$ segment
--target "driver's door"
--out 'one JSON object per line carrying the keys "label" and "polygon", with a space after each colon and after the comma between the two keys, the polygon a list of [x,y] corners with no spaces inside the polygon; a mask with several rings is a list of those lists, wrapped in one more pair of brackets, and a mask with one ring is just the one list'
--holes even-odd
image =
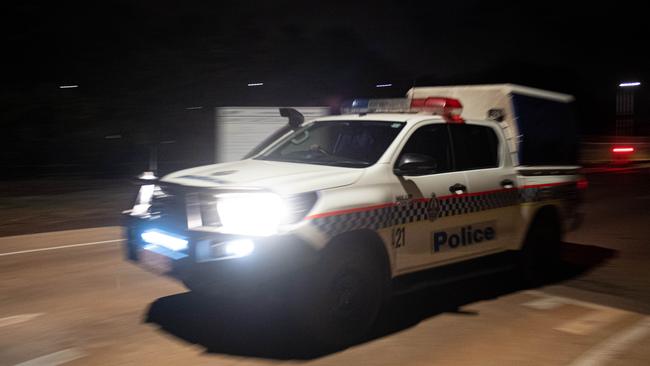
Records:
{"label": "driver's door", "polygon": [[[448,262],[462,255],[463,250],[457,251],[446,243],[436,243],[434,236],[448,228],[462,225],[458,216],[449,216],[441,209],[442,201],[447,197],[464,193],[467,185],[465,173],[453,171],[452,149],[447,123],[432,123],[416,128],[406,140],[396,160],[396,165],[404,154],[418,154],[432,157],[434,169],[428,172],[401,173],[396,177],[399,181],[395,193],[397,204],[394,217],[393,236],[398,235],[397,241],[400,245],[395,246],[396,269],[398,273],[408,272],[440,263]],[[438,242],[442,240],[441,234],[437,235]]]}

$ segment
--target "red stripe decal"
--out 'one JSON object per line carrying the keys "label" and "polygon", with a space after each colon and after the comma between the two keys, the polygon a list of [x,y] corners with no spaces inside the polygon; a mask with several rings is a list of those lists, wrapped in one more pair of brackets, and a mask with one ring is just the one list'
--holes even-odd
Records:
{"label": "red stripe decal", "polygon": [[[388,202],[381,204],[334,211],[310,215],[305,218],[306,220],[314,219],[359,212],[367,211],[389,207],[397,205],[397,202]],[[483,195],[512,190],[503,187],[503,189],[490,190],[478,192],[459,194],[454,194],[436,197],[437,199],[442,200],[460,197]],[[578,181],[571,181],[567,182],[551,183],[528,185],[516,189],[521,190],[529,188],[539,188],[563,185],[568,184],[574,184]],[[427,201],[431,198],[418,198],[413,201],[422,202]]]}
{"label": "red stripe decal", "polygon": [[576,181],[570,181],[566,182],[550,183],[543,184],[527,185],[521,188],[521,189],[530,188],[539,188],[546,187],[564,185],[571,184],[575,184],[578,182]]}
{"label": "red stripe decal", "polygon": [[332,216],[352,213],[384,208],[396,205],[397,204],[393,202],[389,202],[391,203],[386,203],[372,206],[368,206],[356,208],[340,210],[311,215],[306,217],[306,219],[314,219]]}

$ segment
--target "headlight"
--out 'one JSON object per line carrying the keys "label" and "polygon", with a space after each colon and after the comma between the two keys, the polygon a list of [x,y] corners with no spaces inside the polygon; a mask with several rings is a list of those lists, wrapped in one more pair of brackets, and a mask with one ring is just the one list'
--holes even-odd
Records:
{"label": "headlight", "polygon": [[261,193],[233,193],[217,195],[217,210],[222,227],[222,232],[236,234],[267,236],[277,233],[279,226],[287,220],[287,208],[285,202],[279,195],[268,192]]}

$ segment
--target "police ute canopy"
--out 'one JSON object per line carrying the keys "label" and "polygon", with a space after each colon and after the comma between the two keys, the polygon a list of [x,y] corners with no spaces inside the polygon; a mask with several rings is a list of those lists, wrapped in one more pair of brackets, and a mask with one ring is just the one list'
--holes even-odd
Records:
{"label": "police ute canopy", "polygon": [[512,275],[536,284],[557,259],[562,235],[580,224],[579,204],[586,184],[576,165],[576,132],[570,95],[510,84],[466,86],[414,87],[401,99],[355,99],[341,105],[341,114],[305,121],[295,109],[283,108],[280,112],[289,123],[258,145],[242,160],[181,170],[157,180],[143,180],[133,208],[125,213],[128,240],[125,245],[127,258],[148,269],[182,281],[189,289],[213,299],[236,298],[251,301],[282,298],[300,330],[322,346],[346,346],[360,339],[373,324],[382,305],[393,295],[454,278],[456,273],[465,277],[478,262],[506,264]]}

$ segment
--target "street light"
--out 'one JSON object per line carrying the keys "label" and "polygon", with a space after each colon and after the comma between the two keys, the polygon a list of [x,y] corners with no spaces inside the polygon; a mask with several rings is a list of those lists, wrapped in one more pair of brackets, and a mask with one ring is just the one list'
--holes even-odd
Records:
{"label": "street light", "polygon": [[642,83],[638,81],[627,81],[618,83],[619,87],[616,94],[616,135],[619,136],[623,135],[626,136],[634,135],[634,90]]}
{"label": "street light", "polygon": [[636,82],[623,82],[619,84],[619,87],[630,87],[639,86],[642,84],[639,82],[634,81]]}

